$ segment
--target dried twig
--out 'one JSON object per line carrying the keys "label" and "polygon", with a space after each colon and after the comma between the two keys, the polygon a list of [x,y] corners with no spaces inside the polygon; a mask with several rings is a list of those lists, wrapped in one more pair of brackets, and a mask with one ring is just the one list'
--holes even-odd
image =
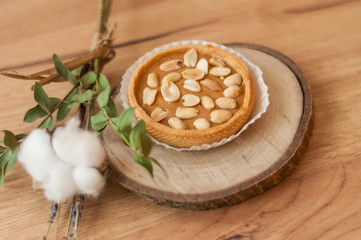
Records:
{"label": "dried twig", "polygon": [[[90,62],[93,67],[95,72],[101,72],[105,64],[107,63],[115,57],[115,53],[113,49],[112,43],[113,39],[113,32],[116,24],[107,26],[108,17],[109,18],[112,0],[101,0],[99,8],[99,16],[98,21],[97,28],[91,48],[91,52],[86,54],[64,62],[64,64],[69,70],[73,70]],[[38,80],[39,85],[45,85],[52,82],[64,81],[59,75],[54,67],[52,67],[47,69],[34,73],[27,75],[22,74],[15,71],[16,70],[11,70],[11,72],[1,72],[0,74],[4,76],[10,77],[15,79],[26,80]],[[33,85],[32,89],[35,87]]]}

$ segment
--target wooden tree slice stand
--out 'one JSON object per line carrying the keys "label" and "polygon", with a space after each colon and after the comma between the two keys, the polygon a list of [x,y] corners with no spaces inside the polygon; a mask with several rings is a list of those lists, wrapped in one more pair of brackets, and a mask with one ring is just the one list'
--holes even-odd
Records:
{"label": "wooden tree slice stand", "polygon": [[[259,194],[276,185],[289,175],[299,161],[307,145],[311,133],[313,120],[312,109],[312,97],[308,83],[298,67],[288,58],[282,54],[271,49],[259,45],[240,43],[226,44],[242,54],[248,59],[261,68],[265,82],[268,86],[270,104],[266,113],[237,138],[231,142],[220,147],[204,151],[182,152],[171,150],[155,144],[151,153],[163,166],[169,174],[169,178],[165,177],[156,165],[153,179],[141,166],[135,163],[132,157],[132,150],[123,145],[119,137],[109,127],[104,131],[103,136],[104,143],[109,157],[110,175],[118,180],[121,185],[140,195],[158,204],[179,208],[198,210],[206,210],[239,203]],[[121,106],[120,99],[116,94],[115,99],[116,105]]]}

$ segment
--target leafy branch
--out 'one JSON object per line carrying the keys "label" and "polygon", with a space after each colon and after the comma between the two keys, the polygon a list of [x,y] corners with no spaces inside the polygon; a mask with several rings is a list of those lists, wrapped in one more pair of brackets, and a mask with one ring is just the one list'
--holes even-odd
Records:
{"label": "leafy branch", "polygon": [[15,135],[13,132],[7,130],[3,130],[4,136],[3,140],[0,141],[0,186],[4,185],[3,184],[5,175],[13,168],[17,160],[17,155],[21,141],[27,136],[24,134]]}
{"label": "leafy branch", "polygon": [[[37,105],[27,111],[24,117],[24,122],[30,123],[39,119],[43,119],[39,126],[41,128],[45,128],[52,132],[54,125],[54,115],[56,111],[56,121],[60,121],[66,118],[72,108],[77,107],[79,108],[84,107],[89,108],[88,115],[87,127],[91,126],[94,131],[99,132],[103,131],[108,124],[120,137],[123,143],[134,151],[133,156],[134,160],[143,167],[153,176],[153,163],[161,168],[166,177],[167,173],[157,160],[149,156],[152,148],[152,142],[147,134],[144,121],[139,121],[133,128],[132,121],[134,114],[134,108],[129,108],[124,111],[117,117],[116,108],[114,103],[110,96],[111,92],[110,84],[105,75],[91,70],[87,64],[71,71],[65,65],[56,54],[53,55],[53,62],[57,73],[63,78],[73,84],[73,87],[63,99],[56,98],[48,96],[40,84],[37,81],[34,86],[34,98],[37,103]],[[0,146],[0,186],[2,186],[5,175],[9,172],[16,162],[20,142],[26,135],[23,134],[15,136],[12,132],[4,129],[4,140],[5,146]],[[96,102],[99,109],[98,113],[93,115]]]}

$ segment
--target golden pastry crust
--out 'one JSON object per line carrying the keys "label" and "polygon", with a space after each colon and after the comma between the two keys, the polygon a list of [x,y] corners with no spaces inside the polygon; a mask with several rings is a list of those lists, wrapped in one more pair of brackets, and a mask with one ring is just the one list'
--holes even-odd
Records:
{"label": "golden pastry crust", "polygon": [[[135,71],[130,81],[128,94],[130,105],[136,108],[135,115],[138,120],[143,119],[145,122],[148,133],[161,142],[176,147],[185,147],[198,146],[204,144],[209,144],[217,142],[234,134],[243,127],[243,126],[247,121],[251,113],[254,101],[254,90],[253,85],[248,68],[242,60],[227,51],[220,48],[209,45],[184,45],[165,50],[151,57]],[[205,54],[219,57],[228,65],[234,69],[238,73],[242,76],[244,89],[244,96],[242,105],[227,122],[220,124],[204,130],[192,129],[174,129],[161,123],[154,121],[145,111],[137,99],[136,89],[142,76],[150,66],[154,64],[159,59],[172,54],[181,52],[183,53],[193,48],[200,54]]]}

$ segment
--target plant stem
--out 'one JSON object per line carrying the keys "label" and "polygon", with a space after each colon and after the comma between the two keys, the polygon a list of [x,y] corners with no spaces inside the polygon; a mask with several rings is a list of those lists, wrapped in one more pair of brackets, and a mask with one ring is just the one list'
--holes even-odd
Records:
{"label": "plant stem", "polygon": [[80,206],[80,202],[76,202],[76,209],[75,224],[73,229],[74,233],[74,238],[78,240],[77,231],[78,222],[79,218]]}
{"label": "plant stem", "polygon": [[85,118],[86,114],[87,107],[82,104],[80,104],[80,107],[79,105],[77,116],[81,123],[81,128],[84,128],[84,124],[86,124],[86,122],[84,123]]}
{"label": "plant stem", "polygon": [[50,117],[51,117],[54,112],[58,109],[63,102],[65,102],[65,100],[71,93],[76,87],[77,89],[77,86],[74,86],[67,94],[56,106],[53,111],[46,116],[38,126],[38,128]]}
{"label": "plant stem", "polygon": [[46,239],[49,233],[52,223],[53,223],[54,217],[57,213],[59,209],[58,204],[54,202],[53,202],[50,209],[50,214],[48,226],[47,230],[45,234],[42,239],[42,240]]}
{"label": "plant stem", "polygon": [[94,98],[91,102],[89,109],[89,111],[87,117],[87,121],[85,127],[86,130],[91,130],[91,116],[92,118],[94,111],[94,106],[95,102]]}
{"label": "plant stem", "polygon": [[52,223],[53,222],[49,222],[48,225],[48,227],[46,233],[43,238],[43,239],[47,239],[45,238],[47,237],[51,227]]}
{"label": "plant stem", "polygon": [[[126,145],[130,147],[135,151],[137,151],[135,150],[137,149],[132,146],[131,145],[125,136],[120,132],[119,133],[119,134],[124,142],[125,142]],[[117,127],[111,119],[107,113],[105,109],[105,108],[100,109],[102,110],[110,123],[113,127],[115,129],[117,129]]]}
{"label": "plant stem", "polygon": [[59,218],[61,209],[61,205],[59,202],[59,205],[57,215],[56,224],[54,236],[54,240],[56,240],[57,236],[58,226],[59,222]]}
{"label": "plant stem", "polygon": [[[103,35],[106,31],[106,24],[108,20],[112,1],[110,0],[100,0],[99,3],[100,3],[99,8],[99,12],[97,24],[96,33],[95,37],[96,45],[94,43],[92,47],[96,49],[100,47],[100,44],[102,44],[101,40]],[[103,60],[104,59],[100,58],[94,60],[94,71],[98,73],[101,72],[103,65]]]}
{"label": "plant stem", "polygon": [[71,203],[70,208],[69,216],[68,221],[66,232],[65,237],[67,238],[69,234],[70,227],[72,216],[72,207],[75,200],[75,196],[74,196]]}

